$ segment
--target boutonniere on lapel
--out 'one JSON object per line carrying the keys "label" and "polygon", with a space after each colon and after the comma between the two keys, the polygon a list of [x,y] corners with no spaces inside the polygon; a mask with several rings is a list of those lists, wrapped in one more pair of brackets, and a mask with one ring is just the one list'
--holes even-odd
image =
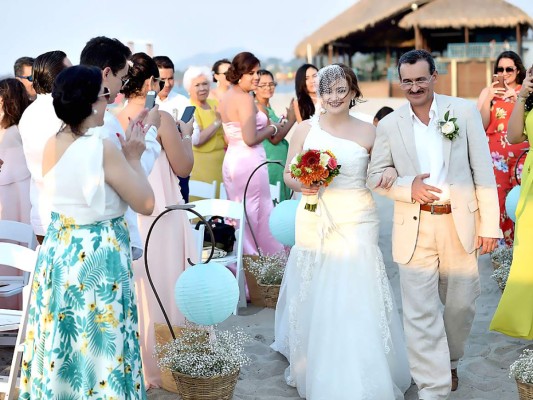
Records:
{"label": "boutonniere on lapel", "polygon": [[459,127],[457,123],[457,118],[450,118],[450,111],[448,110],[444,116],[444,120],[438,122],[440,130],[444,137],[450,140],[454,140],[459,134]]}

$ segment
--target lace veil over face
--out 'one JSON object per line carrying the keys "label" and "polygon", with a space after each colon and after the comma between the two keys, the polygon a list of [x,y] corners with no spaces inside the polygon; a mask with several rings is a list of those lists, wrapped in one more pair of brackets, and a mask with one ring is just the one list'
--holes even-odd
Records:
{"label": "lace veil over face", "polygon": [[318,73],[316,92],[320,98],[323,106],[328,105],[326,104],[337,105],[341,102],[349,95],[350,91],[344,70],[340,65],[329,65],[328,66],[321,68]]}

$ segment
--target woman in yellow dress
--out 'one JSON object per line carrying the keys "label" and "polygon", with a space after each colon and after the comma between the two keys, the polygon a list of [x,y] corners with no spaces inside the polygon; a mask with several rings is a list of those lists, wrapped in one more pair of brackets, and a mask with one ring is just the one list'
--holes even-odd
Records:
{"label": "woman in yellow dress", "polygon": [[194,117],[199,129],[195,129],[192,138],[193,150],[195,163],[191,175],[191,179],[204,182],[211,183],[217,180],[217,198],[219,188],[222,181],[222,165],[225,154],[225,146],[224,133],[221,123],[220,115],[217,111],[218,100],[208,98],[212,77],[210,69],[206,67],[190,67],[184,74],[183,83],[190,96],[190,103],[196,107]]}
{"label": "woman in yellow dress", "polygon": [[[513,251],[513,259],[506,287],[490,326],[491,330],[498,331],[512,337],[533,340],[533,269],[531,263],[533,256],[533,246],[531,246],[531,238],[533,230],[533,155],[531,151],[526,158],[523,170],[520,195],[516,210],[516,218],[515,235]],[[521,143],[533,135],[533,66],[528,71],[518,95],[517,103],[514,108],[508,124],[508,142],[513,143]]]}

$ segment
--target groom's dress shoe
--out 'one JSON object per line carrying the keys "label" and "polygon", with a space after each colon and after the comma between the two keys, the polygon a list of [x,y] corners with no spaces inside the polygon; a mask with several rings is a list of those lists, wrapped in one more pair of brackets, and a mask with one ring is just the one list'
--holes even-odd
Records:
{"label": "groom's dress shoe", "polygon": [[458,383],[459,381],[457,373],[457,369],[452,369],[451,372],[451,383],[452,381],[451,387],[451,391],[456,391],[458,387]]}

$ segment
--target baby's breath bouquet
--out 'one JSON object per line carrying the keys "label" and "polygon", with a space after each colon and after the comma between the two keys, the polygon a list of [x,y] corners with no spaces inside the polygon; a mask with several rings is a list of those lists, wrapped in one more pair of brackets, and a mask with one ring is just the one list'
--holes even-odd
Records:
{"label": "baby's breath bouquet", "polygon": [[512,262],[512,248],[508,247],[501,247],[491,252],[491,259],[495,269],[493,275],[492,273],[491,278],[495,280],[502,291],[505,289],[506,283],[509,276],[511,266]]}
{"label": "baby's breath bouquet", "polygon": [[155,353],[158,358],[158,367],[194,377],[207,378],[232,374],[251,361],[244,351],[244,345],[252,338],[240,329],[228,331],[219,330],[213,327],[204,328],[189,324],[176,339],[164,344],[156,345]]}
{"label": "baby's breath bouquet", "polygon": [[254,275],[258,283],[265,285],[280,285],[282,280],[287,260],[287,255],[285,251],[281,251],[271,255],[262,253],[256,258],[250,259],[247,266],[248,271]]}
{"label": "baby's breath bouquet", "polygon": [[520,382],[529,384],[533,384],[533,349],[524,349],[518,359],[511,364],[510,369],[510,377],[515,379]]}

